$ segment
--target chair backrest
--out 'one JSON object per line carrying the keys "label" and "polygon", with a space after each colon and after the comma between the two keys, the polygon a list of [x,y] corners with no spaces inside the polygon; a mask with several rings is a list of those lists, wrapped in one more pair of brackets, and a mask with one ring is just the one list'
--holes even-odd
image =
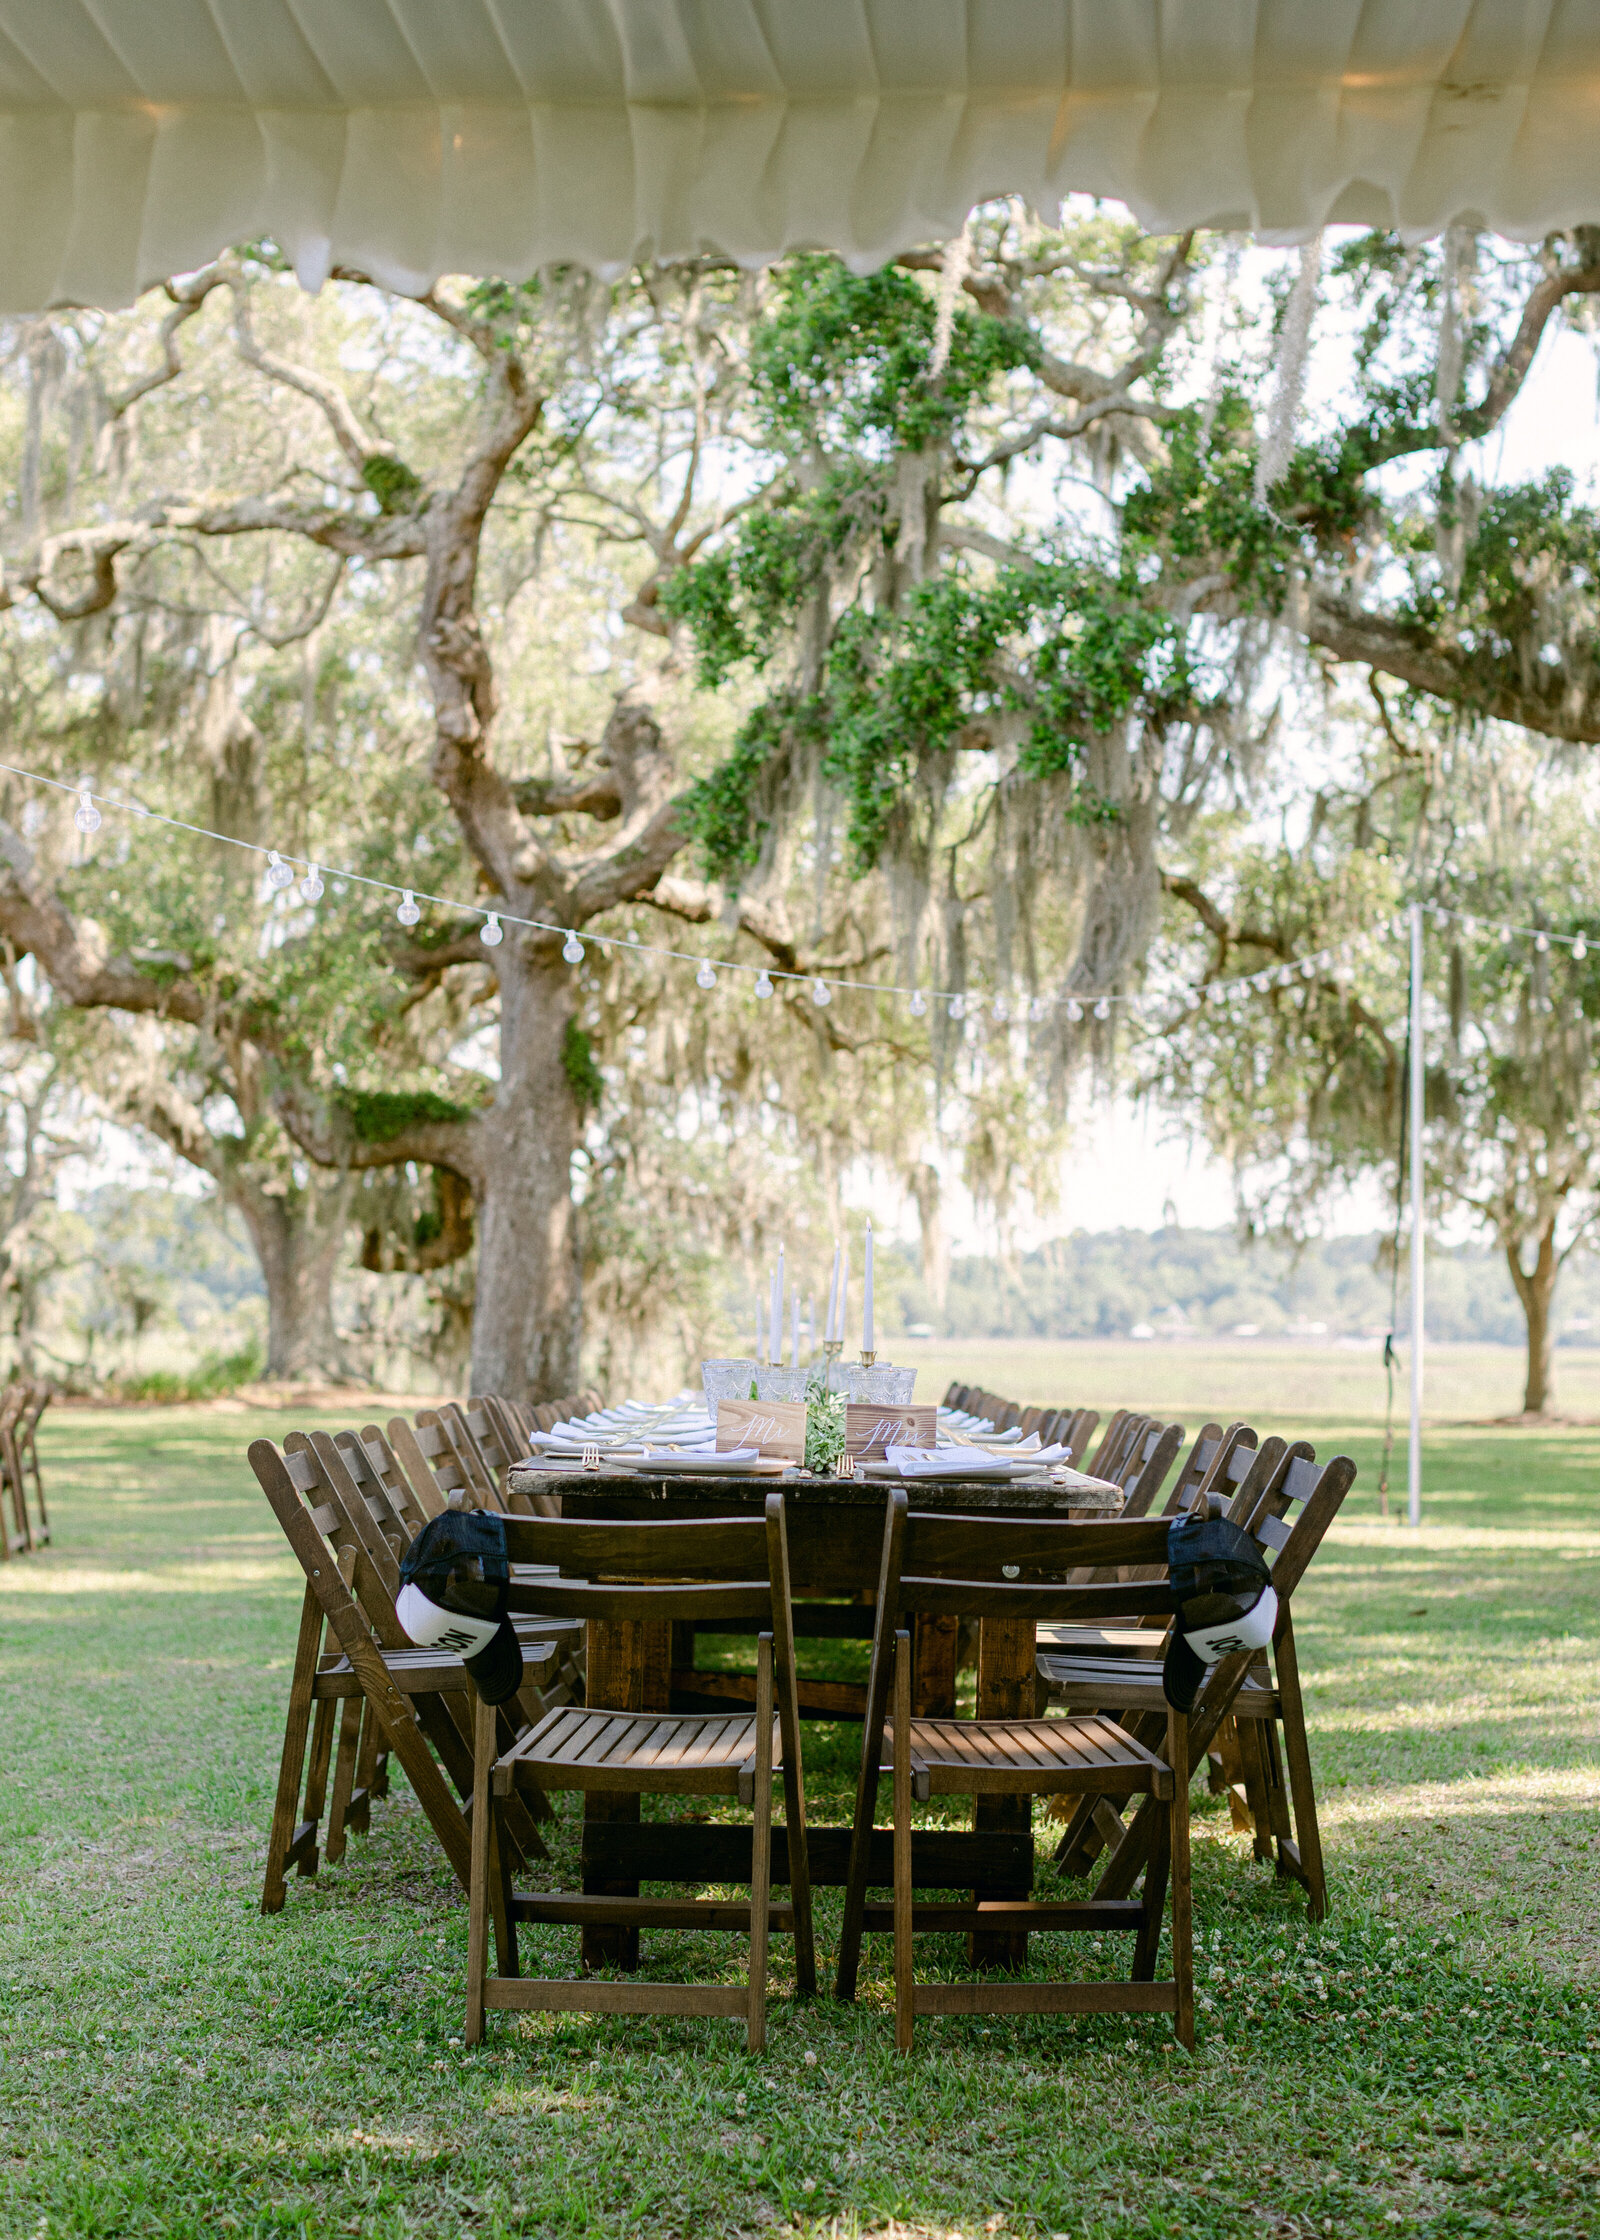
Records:
{"label": "chair backrest", "polygon": [[1180,1424],[1164,1424],[1151,1420],[1131,1444],[1114,1479],[1124,1490],[1123,1517],[1132,1519],[1145,1516],[1151,1509],[1182,1445],[1185,1428]]}
{"label": "chair backrest", "polygon": [[315,1533],[345,1589],[360,1610],[366,1628],[382,1649],[401,1649],[409,1644],[394,1612],[403,1542],[389,1514],[381,1520],[354,1485],[343,1460],[326,1434],[292,1432],[286,1435],[279,1461],[300,1502],[302,1514]]}
{"label": "chair backrest", "polygon": [[455,1446],[431,1411],[423,1411],[414,1425],[401,1416],[391,1417],[386,1428],[389,1444],[405,1473],[416,1486],[420,1477],[430,1478],[437,1491],[443,1506],[498,1509],[501,1505],[491,1485],[486,1493],[480,1476],[463,1465]]}
{"label": "chair backrest", "polygon": [[503,1495],[505,1489],[505,1474],[512,1462],[527,1451],[518,1438],[502,1403],[497,1396],[485,1395],[470,1399],[463,1410],[468,1428],[475,1440],[479,1451],[495,1476]]}
{"label": "chair backrest", "polygon": [[466,1422],[464,1413],[456,1403],[446,1401],[432,1409],[420,1411],[415,1419],[419,1434],[428,1429],[436,1429],[476,1497],[478,1506],[501,1506],[500,1489]]}
{"label": "chair backrest", "polygon": [[1167,1495],[1162,1513],[1169,1517],[1196,1507],[1203,1497],[1220,1515],[1247,1475],[1260,1439],[1253,1428],[1238,1421],[1224,1429],[1213,1423],[1202,1427]]}
{"label": "chair backrest", "polygon": [[1093,1459],[1083,1464],[1089,1474],[1109,1481],[1115,1480],[1124,1455],[1149,1419],[1125,1409],[1118,1409],[1110,1418]]}
{"label": "chair backrest", "polygon": [[962,1411],[965,1406],[965,1396],[968,1388],[952,1380],[947,1388],[942,1404],[945,1408],[955,1411]]}
{"label": "chair backrest", "polygon": [[1349,1457],[1337,1456],[1318,1468],[1313,1447],[1304,1441],[1288,1446],[1266,1484],[1255,1483],[1255,1472],[1241,1485],[1225,1513],[1254,1537],[1270,1564],[1280,1603],[1285,1603],[1305,1573],[1354,1480],[1356,1465]]}
{"label": "chair backrest", "polygon": [[400,1467],[380,1428],[369,1424],[358,1431],[348,1430],[333,1434],[335,1444],[357,1486],[369,1501],[381,1500],[400,1523],[409,1541],[443,1506],[436,1493],[431,1505],[425,1504]]}
{"label": "chair backrest", "polygon": [[15,1430],[31,1398],[31,1385],[25,1381],[13,1381],[6,1386],[0,1396],[0,1439],[11,1435]]}
{"label": "chair backrest", "polygon": [[33,1381],[30,1396],[19,1426],[20,1435],[26,1441],[31,1443],[41,1417],[54,1395],[54,1388],[48,1380],[38,1379]]}

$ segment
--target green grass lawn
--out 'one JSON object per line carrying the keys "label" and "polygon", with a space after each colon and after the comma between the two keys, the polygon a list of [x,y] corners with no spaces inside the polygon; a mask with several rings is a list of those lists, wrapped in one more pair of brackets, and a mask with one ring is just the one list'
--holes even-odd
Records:
{"label": "green grass lawn", "polygon": [[[1339,1385],[1321,1394],[1298,1369],[1269,1418],[1359,1459],[1358,1488],[1296,1604],[1334,1899],[1328,1923],[1308,1928],[1298,1891],[1253,1863],[1214,1802],[1196,1799],[1201,2046],[1191,2062],[1155,2019],[924,2022],[910,2063],[892,2057],[886,1940],[875,1940],[860,2004],[789,2003],[787,1940],[779,1940],[769,2053],[753,2061],[732,2023],[496,2017],[484,2050],[461,2049],[466,1912],[401,1781],[339,1867],[292,1885],[284,1913],[263,1921],[255,1905],[301,1587],[243,1458],[247,1439],[300,1419],[193,1410],[56,1413],[42,1440],[57,1546],[0,1568],[0,2224],[3,2235],[711,2235],[754,2232],[1067,2235],[1594,2234],[1600,2155],[1600,1780],[1597,1769],[1600,1430],[1430,1429],[1427,1522],[1419,1534],[1380,1523],[1372,1496],[1378,1425]],[[855,1735],[823,1727],[807,1733],[814,1814],[844,1818]],[[1185,1409],[1149,1348],[1098,1363],[1094,1386]],[[733,1971],[732,1942],[677,1940],[676,1960]],[[825,1954],[838,1921],[833,1895],[820,1908]]]}

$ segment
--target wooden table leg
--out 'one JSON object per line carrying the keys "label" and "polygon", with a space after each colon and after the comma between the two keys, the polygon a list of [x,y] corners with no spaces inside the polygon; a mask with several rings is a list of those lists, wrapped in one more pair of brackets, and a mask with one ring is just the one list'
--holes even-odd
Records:
{"label": "wooden table leg", "polygon": [[[980,1626],[976,1710],[979,1718],[1030,1718],[1035,1716],[1035,1621],[985,1618]],[[980,1968],[1013,1969],[1026,1964],[1027,1932],[976,1931],[968,1934],[969,1963]],[[981,1797],[974,1800],[974,1828],[979,1831],[1031,1831],[1032,1798],[1025,1795]],[[1023,1883],[980,1887],[975,1894],[978,1899],[1025,1899],[1031,1896],[1032,1874]]]}
{"label": "wooden table leg", "polygon": [[[632,1711],[664,1711],[669,1707],[671,1622],[591,1619],[587,1624],[587,1707]],[[614,1966],[631,1972],[639,1966],[637,1929],[585,1928],[581,1933],[582,1961],[586,1969]],[[639,1796],[590,1794],[585,1797],[585,1823],[639,1820]],[[638,1881],[608,1880],[584,1870],[584,1893],[637,1897]]]}

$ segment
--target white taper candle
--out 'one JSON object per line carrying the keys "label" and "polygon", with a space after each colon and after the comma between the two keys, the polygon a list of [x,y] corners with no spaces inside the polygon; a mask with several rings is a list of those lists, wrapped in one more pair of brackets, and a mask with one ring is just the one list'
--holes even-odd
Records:
{"label": "white taper candle", "polygon": [[871,1219],[866,1223],[863,1325],[863,1352],[873,1352],[875,1348],[874,1327],[874,1243]]}

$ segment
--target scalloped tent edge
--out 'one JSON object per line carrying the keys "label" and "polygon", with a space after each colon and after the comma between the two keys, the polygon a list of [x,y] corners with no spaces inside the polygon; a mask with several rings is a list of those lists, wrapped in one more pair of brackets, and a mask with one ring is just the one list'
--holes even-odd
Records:
{"label": "scalloped tent edge", "polygon": [[614,274],[638,259],[717,253],[755,267],[802,246],[829,248],[861,270],[958,229],[976,202],[1011,193],[1048,212],[1073,192],[1121,201],[1151,231],[1220,226],[1289,242],[1334,222],[1387,227],[1421,238],[1460,218],[1524,239],[1600,217],[1600,5],[1591,0],[877,0],[0,0],[0,311],[26,312],[69,303],[116,308],[242,239],[272,237],[311,290],[342,265],[413,295],[447,271],[521,278],[559,261]]}

